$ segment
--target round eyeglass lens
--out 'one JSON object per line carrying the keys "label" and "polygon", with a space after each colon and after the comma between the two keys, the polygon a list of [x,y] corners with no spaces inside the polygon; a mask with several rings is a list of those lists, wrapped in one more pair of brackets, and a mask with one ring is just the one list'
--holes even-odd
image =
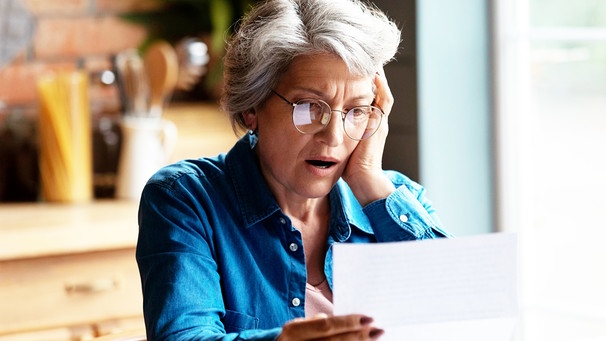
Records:
{"label": "round eyeglass lens", "polygon": [[379,126],[382,116],[378,109],[373,107],[358,107],[350,110],[347,114],[344,121],[344,130],[349,137],[355,140],[360,140],[368,138],[376,132]]}
{"label": "round eyeglass lens", "polygon": [[293,108],[293,122],[298,131],[305,133],[315,133],[322,129],[328,122],[330,118],[330,110],[326,108],[321,102],[310,100],[302,100],[297,102]]}

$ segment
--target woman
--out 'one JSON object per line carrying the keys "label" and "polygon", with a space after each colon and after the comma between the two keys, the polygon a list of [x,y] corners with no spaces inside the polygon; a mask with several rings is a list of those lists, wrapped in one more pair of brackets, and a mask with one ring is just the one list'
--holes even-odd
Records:
{"label": "woman", "polygon": [[225,88],[222,106],[231,116],[234,127],[249,130],[228,153],[212,158],[184,161],[161,169],[148,183],[142,194],[139,217],[140,231],[137,253],[143,288],[146,326],[149,340],[306,340],[311,339],[368,340],[378,338],[383,331],[372,324],[372,317],[361,315],[332,316],[332,243],[364,243],[431,238],[444,235],[422,188],[400,173],[382,170],[381,161],[388,130],[388,115],[394,101],[381,67],[394,57],[399,44],[400,32],[380,11],[353,0],[270,0],[256,6],[246,17],[230,42],[225,59]]}

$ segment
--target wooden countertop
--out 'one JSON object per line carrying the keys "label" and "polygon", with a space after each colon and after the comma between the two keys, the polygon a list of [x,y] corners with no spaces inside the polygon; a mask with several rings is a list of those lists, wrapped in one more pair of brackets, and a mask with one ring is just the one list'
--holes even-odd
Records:
{"label": "wooden countertop", "polygon": [[[135,247],[138,228],[137,219],[138,201],[97,200],[89,203],[77,204],[26,203],[0,205],[0,261],[12,259],[27,258]],[[164,117],[174,122],[178,129],[178,141],[172,161],[188,158],[211,156],[228,151],[237,139],[232,129],[226,114],[221,112],[215,104],[201,103],[197,104],[173,104],[166,111]]]}
{"label": "wooden countertop", "polygon": [[81,204],[58,204],[40,203],[8,204],[0,205],[0,261],[12,259],[26,258],[134,247],[136,243],[138,229],[137,218],[138,202],[130,201],[107,200]]}

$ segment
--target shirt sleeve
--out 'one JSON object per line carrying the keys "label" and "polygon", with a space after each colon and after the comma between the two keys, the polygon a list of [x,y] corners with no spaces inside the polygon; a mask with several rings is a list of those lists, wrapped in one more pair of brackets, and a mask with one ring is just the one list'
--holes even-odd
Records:
{"label": "shirt sleeve", "polygon": [[[160,182],[147,185],[142,195],[139,211],[139,235],[136,255],[142,283],[143,295],[143,308],[148,340],[276,340],[282,328],[263,330],[248,328],[247,316],[235,316],[226,311],[222,298],[220,280],[216,262],[213,256],[212,231],[204,228],[205,218],[199,210],[195,210],[192,202],[195,198],[185,191],[177,191]],[[225,320],[242,325],[241,331],[236,333],[226,333],[226,328],[224,324]]]}
{"label": "shirt sleeve", "polygon": [[430,201],[426,196],[424,188],[398,172],[388,172],[388,176],[396,186],[396,190],[386,198],[375,201],[364,207],[364,211],[370,221],[377,240],[381,242],[411,240],[446,237],[452,236],[442,228],[441,223]]}

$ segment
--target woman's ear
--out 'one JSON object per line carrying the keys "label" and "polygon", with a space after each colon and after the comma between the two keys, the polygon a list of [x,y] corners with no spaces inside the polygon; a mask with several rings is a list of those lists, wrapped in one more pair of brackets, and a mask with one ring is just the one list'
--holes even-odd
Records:
{"label": "woman's ear", "polygon": [[245,111],[241,114],[244,121],[246,125],[249,130],[254,131],[257,129],[257,117],[256,113],[254,109],[250,109]]}

